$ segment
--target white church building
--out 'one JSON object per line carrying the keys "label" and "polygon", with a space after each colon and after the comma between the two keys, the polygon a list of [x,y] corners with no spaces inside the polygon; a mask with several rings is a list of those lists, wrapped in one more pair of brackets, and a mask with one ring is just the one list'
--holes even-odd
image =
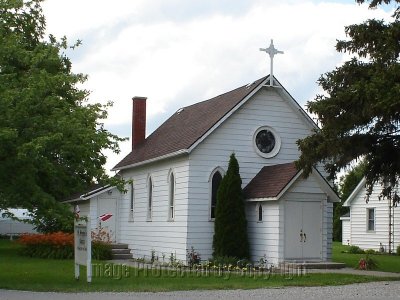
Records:
{"label": "white church building", "polygon": [[218,96],[180,109],[151,134],[145,138],[146,116],[146,97],[133,97],[132,140],[132,151],[112,169],[126,180],[132,180],[127,193],[120,193],[115,187],[98,187],[69,201],[80,205],[81,215],[91,215],[93,229],[98,227],[98,216],[108,213],[114,216],[101,224],[111,232],[113,241],[128,244],[134,258],[149,258],[151,253],[167,259],[172,255],[185,262],[188,249],[194,248],[204,260],[212,257],[212,246],[217,189],[227,169],[229,157],[234,152],[239,163],[246,206],[246,212],[251,258],[254,262],[265,256],[270,263],[277,264],[284,261],[329,261],[331,256],[333,203],[340,200],[321,173],[316,168],[306,180],[293,164],[300,156],[296,141],[307,136],[317,127],[307,114],[274,77],[267,76]]}

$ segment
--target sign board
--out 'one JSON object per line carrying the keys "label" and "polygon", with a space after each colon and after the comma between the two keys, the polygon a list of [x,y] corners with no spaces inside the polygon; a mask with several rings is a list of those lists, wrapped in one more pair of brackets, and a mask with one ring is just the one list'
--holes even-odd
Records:
{"label": "sign board", "polygon": [[90,220],[88,216],[86,220],[82,219],[76,219],[74,222],[74,246],[75,268],[75,278],[79,280],[80,270],[80,265],[83,265],[87,267],[87,282],[91,282],[92,273],[91,256],[91,235]]}

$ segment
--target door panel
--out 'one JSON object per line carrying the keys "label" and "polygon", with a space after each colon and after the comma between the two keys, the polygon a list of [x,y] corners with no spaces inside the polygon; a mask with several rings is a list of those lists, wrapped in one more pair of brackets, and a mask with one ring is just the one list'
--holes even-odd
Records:
{"label": "door panel", "polygon": [[285,258],[290,259],[294,259],[302,257],[302,244],[300,240],[300,232],[302,224],[302,212],[301,207],[298,202],[290,201],[285,202],[285,231],[284,229],[285,235]]}
{"label": "door panel", "polygon": [[322,230],[321,232],[322,219],[321,202],[315,202],[285,201],[285,229],[284,231],[285,235],[284,239],[285,243],[285,259],[299,259],[303,260],[308,259],[321,259],[322,243]]}
{"label": "door panel", "polygon": [[112,217],[106,220],[107,221],[102,221],[98,220],[99,223],[104,231],[108,233],[111,241],[114,242],[116,241],[116,217],[117,219],[116,213],[117,209],[116,208],[117,204],[116,199],[111,198],[109,199],[101,199],[101,197],[98,201],[98,217],[104,214],[112,214]]}
{"label": "door panel", "polygon": [[302,202],[303,224],[302,228],[305,235],[305,241],[303,244],[303,259],[317,259],[321,258],[322,243],[321,216],[321,202]]}

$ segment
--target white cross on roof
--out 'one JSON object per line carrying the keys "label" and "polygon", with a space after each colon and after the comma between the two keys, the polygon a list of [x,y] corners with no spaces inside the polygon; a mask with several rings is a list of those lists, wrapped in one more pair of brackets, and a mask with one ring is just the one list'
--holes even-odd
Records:
{"label": "white cross on roof", "polygon": [[260,48],[260,51],[263,51],[270,55],[270,70],[271,68],[270,75],[270,86],[273,86],[273,61],[274,55],[278,54],[282,54],[284,53],[283,51],[279,51],[275,48],[273,44],[273,40],[271,38],[271,43],[269,47],[267,48]]}

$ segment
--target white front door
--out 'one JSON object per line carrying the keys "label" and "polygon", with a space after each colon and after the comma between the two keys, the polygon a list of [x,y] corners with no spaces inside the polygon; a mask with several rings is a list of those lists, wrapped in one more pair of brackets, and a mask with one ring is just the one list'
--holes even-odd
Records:
{"label": "white front door", "polygon": [[286,201],[285,206],[285,226],[284,230],[285,236],[285,260],[320,260],[322,256],[322,215],[321,202],[311,201]]}
{"label": "white front door", "polygon": [[[116,224],[117,214],[116,216],[117,210],[117,200],[114,198],[102,198],[98,197],[98,227],[105,233],[104,240],[108,240],[112,242],[116,242]],[[99,217],[105,214],[111,214],[111,217],[103,221]]]}

